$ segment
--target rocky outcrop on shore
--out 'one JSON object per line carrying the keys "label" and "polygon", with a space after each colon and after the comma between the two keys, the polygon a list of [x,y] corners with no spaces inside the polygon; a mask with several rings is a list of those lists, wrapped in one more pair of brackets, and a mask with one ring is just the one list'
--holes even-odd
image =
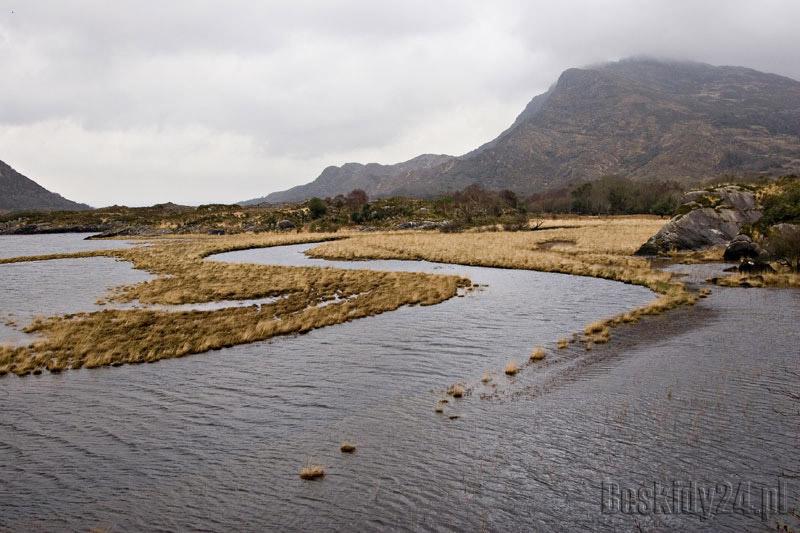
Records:
{"label": "rocky outcrop on shore", "polygon": [[657,233],[652,237],[637,251],[637,255],[654,255],[671,251],[694,250],[717,245],[726,245],[739,235],[744,226],[756,223],[763,215],[757,203],[755,194],[752,190],[739,186],[730,185],[709,189],[686,192],[677,214]]}

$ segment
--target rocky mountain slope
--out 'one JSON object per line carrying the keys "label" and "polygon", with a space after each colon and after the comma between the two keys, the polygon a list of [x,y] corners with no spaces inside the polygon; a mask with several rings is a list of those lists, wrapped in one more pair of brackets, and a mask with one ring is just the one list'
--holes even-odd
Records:
{"label": "rocky mountain slope", "polygon": [[57,194],[49,191],[16,171],[6,163],[0,161],[0,212],[9,211],[38,210],[83,210],[90,209],[89,206],[68,200]]}
{"label": "rocky mountain slope", "polygon": [[507,130],[490,142],[460,157],[424,156],[396,165],[361,165],[349,163],[341,167],[328,167],[314,182],[260,199],[271,202],[297,201],[312,196],[334,196],[360,187],[372,196],[396,195],[429,196],[461,189],[476,182],[489,189],[510,189],[522,195],[559,188],[569,184],[615,173],[641,180],[660,178],[692,183],[720,175],[786,174],[800,171],[800,81],[747,68],[645,59],[630,59],[617,62],[565,71],[547,92],[535,97]]}
{"label": "rocky mountain slope", "polygon": [[355,189],[366,190],[371,197],[388,196],[395,193],[396,183],[402,183],[410,178],[415,172],[427,170],[437,167],[454,158],[448,155],[424,154],[411,160],[393,165],[346,163],[340,167],[328,166],[314,182],[292,188],[286,191],[271,194],[266,197],[245,201],[241,205],[254,205],[265,202],[274,203],[300,201],[312,197],[332,197],[338,194],[345,194]]}

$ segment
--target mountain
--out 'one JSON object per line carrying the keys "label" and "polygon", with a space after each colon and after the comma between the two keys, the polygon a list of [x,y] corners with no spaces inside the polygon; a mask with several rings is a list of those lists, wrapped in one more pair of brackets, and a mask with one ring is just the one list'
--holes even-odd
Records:
{"label": "mountain", "polygon": [[0,212],[7,211],[36,210],[83,210],[90,209],[89,206],[68,200],[57,194],[49,191],[16,171],[6,163],[0,161]]}
{"label": "mountain", "polygon": [[304,185],[294,187],[286,191],[272,193],[266,197],[245,201],[241,205],[254,205],[265,202],[276,203],[299,201],[311,197],[332,197],[338,194],[345,194],[355,189],[363,189],[371,196],[388,196],[395,192],[395,183],[401,183],[418,171],[428,170],[437,167],[454,158],[448,155],[423,154],[408,161],[392,165],[347,163],[340,167],[328,166],[314,182]]}
{"label": "mountain", "polygon": [[424,156],[426,165],[413,165],[419,158],[393,166],[349,164],[328,168],[312,183],[266,196],[263,201],[280,202],[345,194],[355,187],[364,189],[371,196],[405,195],[426,197],[461,189],[476,182],[489,189],[509,189],[524,195],[560,188],[568,184],[614,174],[642,180],[659,178],[694,183],[720,175],[788,174],[800,172],[800,81],[747,68],[638,58],[588,67],[567,69],[547,92],[534,97],[512,125],[495,139],[460,157]]}

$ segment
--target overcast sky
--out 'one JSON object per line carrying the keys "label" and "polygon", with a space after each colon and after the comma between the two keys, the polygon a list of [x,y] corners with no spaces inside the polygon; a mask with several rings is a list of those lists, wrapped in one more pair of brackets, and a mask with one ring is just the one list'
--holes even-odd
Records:
{"label": "overcast sky", "polygon": [[314,179],[325,166],[349,161],[395,163],[425,152],[461,154],[492,138],[511,123],[531,97],[546,90],[564,69],[634,55],[648,55],[747,66],[800,79],[800,1],[654,1],[639,0],[577,1],[356,0],[344,1],[254,1],[0,0],[0,159],[52,190],[91,205],[229,202],[260,196]]}

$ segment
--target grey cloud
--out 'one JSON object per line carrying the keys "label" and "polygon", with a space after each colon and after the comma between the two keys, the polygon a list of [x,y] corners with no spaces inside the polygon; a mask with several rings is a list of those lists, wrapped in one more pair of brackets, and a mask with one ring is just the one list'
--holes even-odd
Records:
{"label": "grey cloud", "polygon": [[[795,26],[800,17],[800,4],[792,1],[747,2],[742,0],[694,2],[620,0],[556,2],[497,1],[315,2],[176,1],[156,3],[123,1],[29,2],[0,0],[0,62],[5,82],[0,88],[0,158],[25,169],[58,191],[94,203],[162,201],[167,192],[174,201],[233,201],[310,180],[326,165],[367,158],[390,163],[424,152],[463,153],[505,128],[533,95],[545,90],[565,68],[641,54],[746,66],[800,78],[800,45]],[[132,176],[155,173],[163,191],[149,193],[126,183]],[[223,175],[227,181],[221,188],[213,177]]]}

